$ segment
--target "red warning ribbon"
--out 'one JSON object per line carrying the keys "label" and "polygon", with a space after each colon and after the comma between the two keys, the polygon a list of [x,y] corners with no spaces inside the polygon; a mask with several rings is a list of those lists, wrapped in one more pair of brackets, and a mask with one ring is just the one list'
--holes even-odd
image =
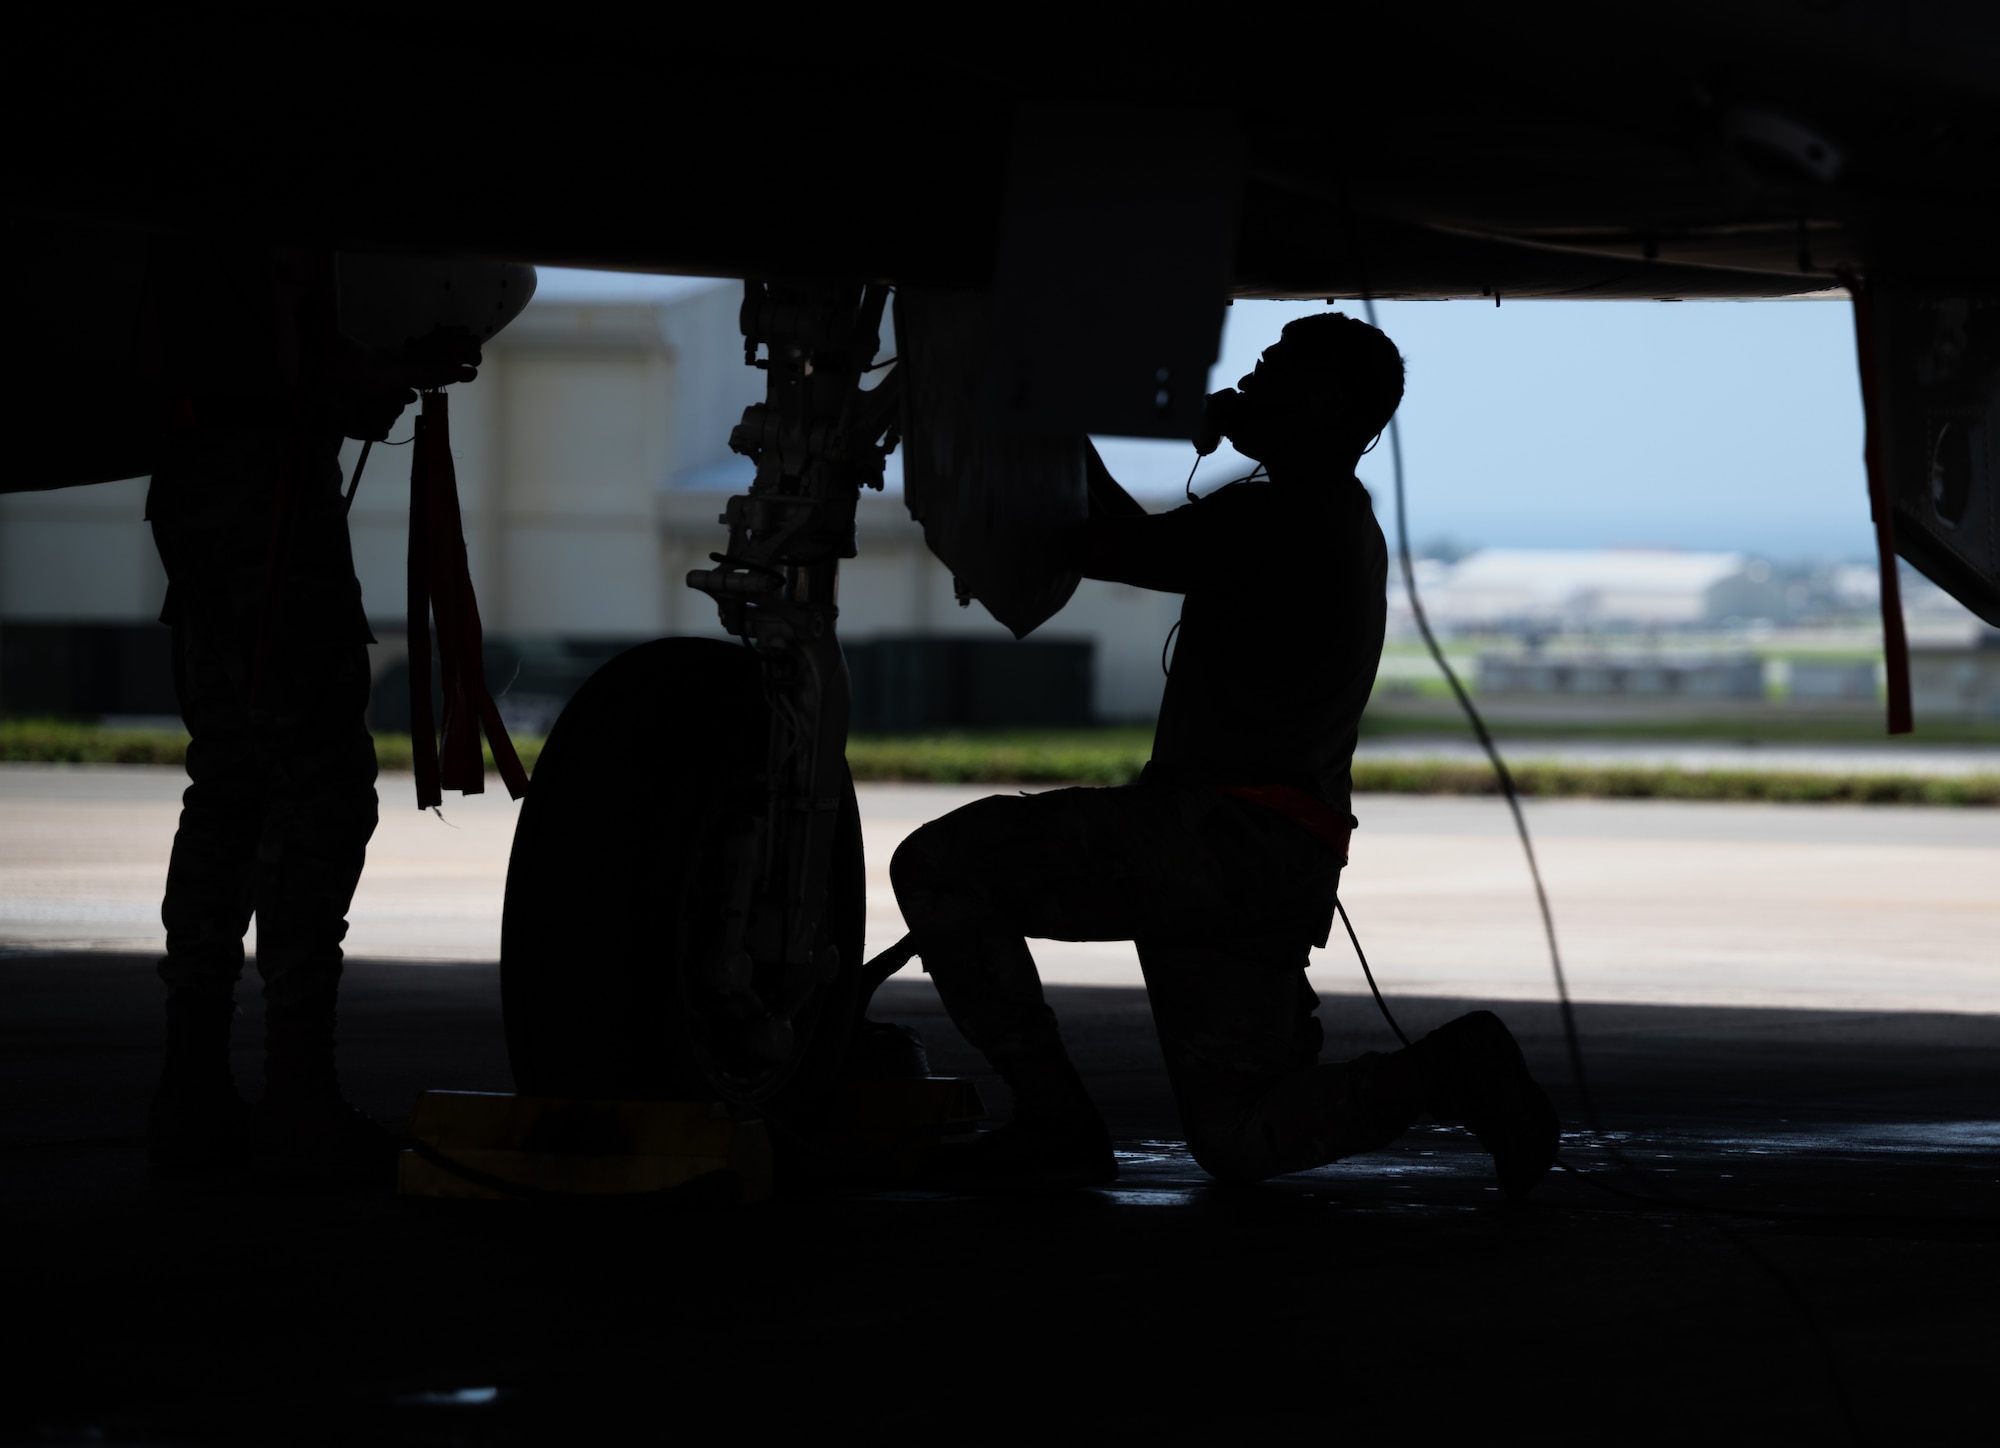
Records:
{"label": "red warning ribbon", "polygon": [[[440,805],[442,788],[469,794],[484,792],[484,767],[480,739],[481,725],[512,799],[524,796],[529,782],[486,685],[482,655],[483,632],[470,575],[450,444],[447,398],[441,388],[424,390],[413,448],[408,562],[408,659],[414,765],[419,809]],[[434,617],[442,687],[442,722],[433,719],[431,692],[431,621]]]}
{"label": "red warning ribbon", "polygon": [[1352,831],[1348,819],[1317,798],[1293,785],[1227,785],[1215,787],[1220,793],[1249,801],[1284,816],[1305,830],[1347,863]]}

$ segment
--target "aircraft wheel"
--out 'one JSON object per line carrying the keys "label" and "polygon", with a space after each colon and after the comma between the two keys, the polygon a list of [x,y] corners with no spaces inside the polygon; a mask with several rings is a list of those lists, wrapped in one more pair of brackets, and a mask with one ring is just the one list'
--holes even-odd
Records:
{"label": "aircraft wheel", "polygon": [[561,714],[540,757],[517,827],[506,887],[500,968],[506,1037],[518,1091],[560,1097],[725,1100],[808,1125],[830,1095],[857,1015],[865,900],[860,824],[850,780],[835,842],[820,964],[810,972],[757,962],[747,983],[723,970],[719,958],[731,852],[766,806],[762,782],[769,716],[756,657],[739,645],[678,637],[643,644],[613,659],[588,680]]}

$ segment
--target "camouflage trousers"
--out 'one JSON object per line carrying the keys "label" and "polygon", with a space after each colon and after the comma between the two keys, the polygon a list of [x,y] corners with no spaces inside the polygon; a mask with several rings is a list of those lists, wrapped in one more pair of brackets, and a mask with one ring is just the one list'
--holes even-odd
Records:
{"label": "camouflage trousers", "polygon": [[178,438],[153,478],[147,511],[170,585],[162,620],[173,627],[175,685],[190,742],[183,807],[173,847],[162,911],[168,950],[159,970],[171,993],[230,994],[243,968],[245,938],[253,914],[257,922],[256,959],[272,1009],[323,1002],[338,988],[349,906],[377,818],[375,746],[364,724],[369,694],[368,632],[352,561],[334,436],[303,443],[286,431],[236,431]]}
{"label": "camouflage trousers", "polygon": [[915,831],[899,849],[890,867],[899,902],[946,1009],[965,1036],[1006,1076],[1010,1063],[1062,1054],[1063,1046],[1025,938],[1135,941],[1163,1054],[1191,1149],[1206,1170],[1225,1179],[1256,1180],[1385,1146],[1411,1124],[1418,1110],[1412,1099],[1377,1082],[1383,1057],[1318,1064],[1323,1037],[1305,972],[1310,944],[1325,940],[1339,883],[1340,860],[1298,826],[1258,805],[1210,790],[1171,783],[1143,783],[1123,788],[1082,788],[978,801]]}

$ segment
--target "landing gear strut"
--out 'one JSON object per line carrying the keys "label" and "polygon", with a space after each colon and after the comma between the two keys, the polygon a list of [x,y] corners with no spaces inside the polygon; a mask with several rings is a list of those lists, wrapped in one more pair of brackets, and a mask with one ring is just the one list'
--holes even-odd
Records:
{"label": "landing gear strut", "polygon": [[775,1062],[794,1049],[789,1004],[861,962],[839,960],[837,944],[820,945],[832,847],[847,780],[845,748],[850,708],[849,678],[836,635],[839,560],[855,556],[855,511],[862,487],[882,488],[885,458],[896,444],[894,423],[900,379],[893,374],[869,391],[862,386],[877,352],[887,289],[784,286],[748,282],[740,316],[746,363],[766,370],[767,400],[748,407],[729,444],[758,465],[749,493],[730,498],[721,519],[730,529],[726,552],[710,556],[718,567],[690,572],[686,583],[715,597],[723,626],[757,655],[770,716],[761,818],[741,820],[731,840],[730,899],[720,970],[731,981],[749,981],[759,963],[781,966],[783,982],[776,1008],[753,1027],[755,1049]]}
{"label": "landing gear strut", "polygon": [[867,391],[861,385],[876,354],[887,290],[876,284],[860,289],[788,287],[750,282],[740,314],[747,362],[767,371],[767,401],[747,407],[730,447],[755,461],[758,473],[748,493],[730,498],[721,520],[730,528],[727,552],[710,555],[718,567],[690,572],[686,583],[715,597],[723,626],[757,654],[771,716],[764,780],[766,809],[732,845],[736,864],[726,970],[741,972],[753,961],[782,962],[788,976],[816,970],[830,978],[839,968],[813,959],[826,894],[829,854],[845,776],[845,746],[850,707],[848,676],[836,635],[839,560],[855,556],[855,511],[862,487],[882,488],[885,457],[893,449],[898,377]]}
{"label": "landing gear strut", "polygon": [[503,933],[502,976],[510,1053],[522,1093],[557,1096],[696,1096],[807,1116],[829,1096],[859,1012],[864,892],[858,818],[845,760],[850,688],[835,632],[838,561],[855,555],[854,518],[861,488],[882,486],[885,457],[896,447],[900,380],[895,372],[867,388],[888,292],[883,286],[791,286],[750,282],[741,313],[747,362],[767,371],[767,399],[746,409],[730,445],[758,465],[750,490],[726,503],[727,547],[686,581],[716,599],[722,623],[742,646],[694,639],[661,639],[613,660],[576,695],[550,735],[516,834]]}

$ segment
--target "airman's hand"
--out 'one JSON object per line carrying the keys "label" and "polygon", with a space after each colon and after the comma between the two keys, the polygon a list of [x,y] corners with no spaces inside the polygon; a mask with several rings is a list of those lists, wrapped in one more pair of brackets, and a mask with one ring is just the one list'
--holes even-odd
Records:
{"label": "airman's hand", "polygon": [[406,384],[420,390],[473,381],[482,360],[481,344],[463,327],[439,328],[425,337],[405,344],[399,360],[404,369]]}
{"label": "airman's hand", "polygon": [[441,329],[396,351],[364,347],[343,338],[327,379],[333,411],[342,435],[360,440],[384,441],[403,410],[424,390],[473,381],[482,358],[479,343],[462,328]]}
{"label": "airman's hand", "polygon": [[374,387],[366,390],[335,393],[333,399],[335,421],[342,436],[365,441],[386,441],[389,432],[407,406],[418,399],[418,392],[406,387]]}
{"label": "airman's hand", "polygon": [[475,380],[482,357],[478,341],[462,328],[439,329],[426,337],[406,343],[399,351],[366,347],[343,337],[329,372],[328,383],[334,392],[359,394],[393,389],[418,391]]}

